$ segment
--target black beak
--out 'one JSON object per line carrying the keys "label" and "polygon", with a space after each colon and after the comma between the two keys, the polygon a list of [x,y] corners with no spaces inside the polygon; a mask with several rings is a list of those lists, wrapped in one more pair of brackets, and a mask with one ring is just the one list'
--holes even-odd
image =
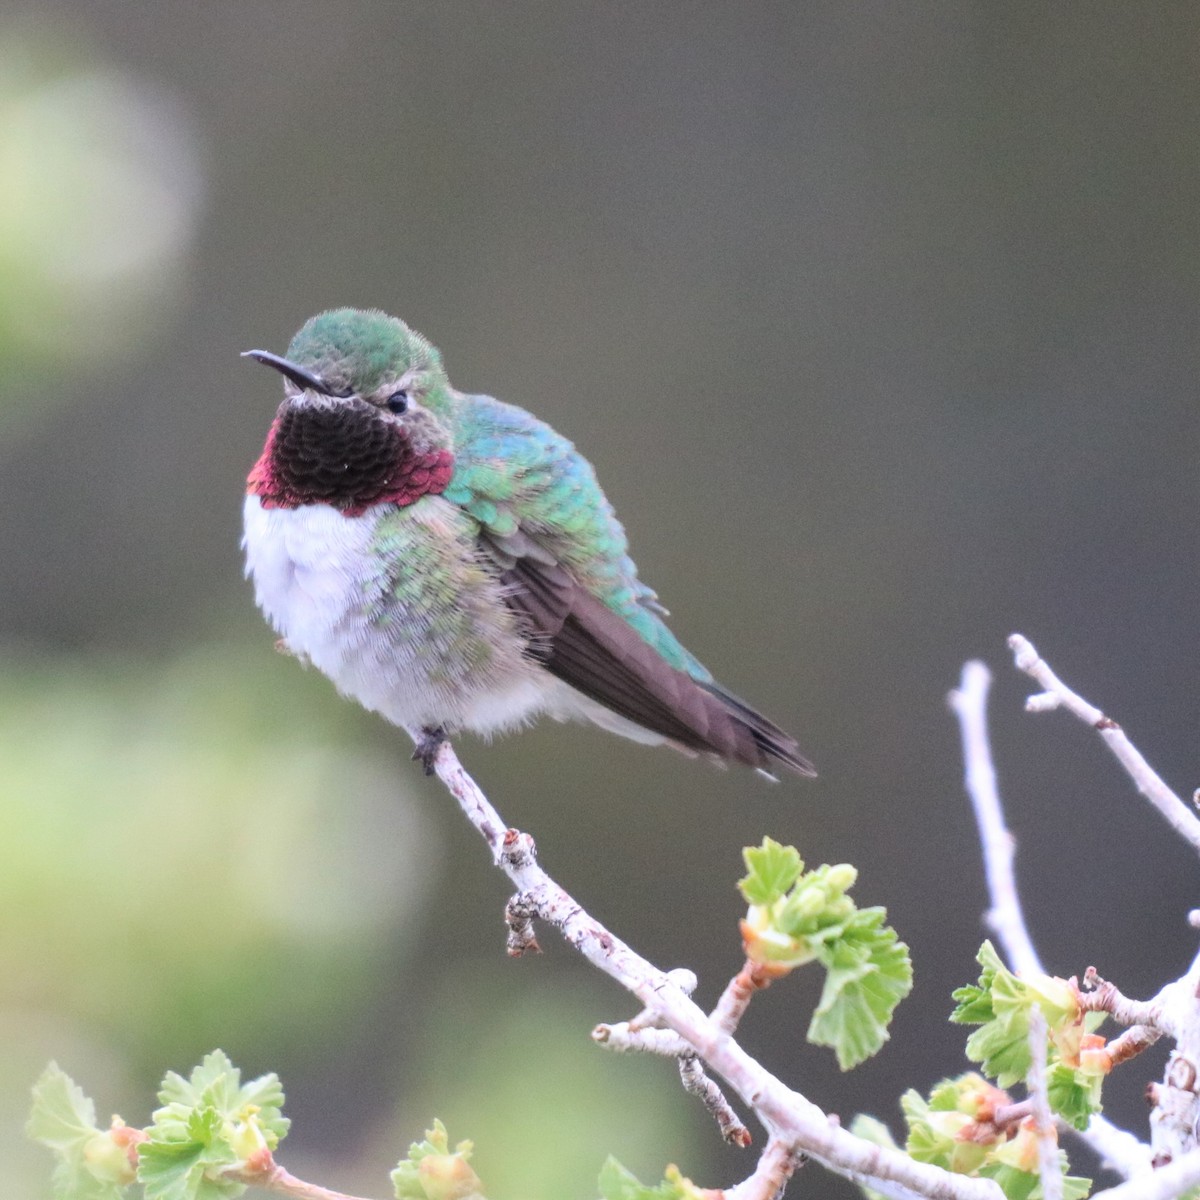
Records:
{"label": "black beak", "polygon": [[318,377],[298,366],[287,359],[269,352],[255,349],[243,352],[242,357],[248,357],[274,368],[302,389],[315,391],[324,395],[340,397],[348,396],[349,392],[332,390]]}

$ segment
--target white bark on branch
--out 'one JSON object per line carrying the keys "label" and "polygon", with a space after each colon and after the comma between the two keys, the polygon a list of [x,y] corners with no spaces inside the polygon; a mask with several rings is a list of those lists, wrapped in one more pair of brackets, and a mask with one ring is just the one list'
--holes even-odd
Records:
{"label": "white bark on branch", "polygon": [[[769,1130],[769,1147],[777,1143],[791,1154],[804,1154],[843,1176],[894,1195],[906,1193],[935,1200],[1002,1200],[1002,1192],[993,1181],[957,1175],[916,1161],[901,1151],[875,1145],[844,1130],[815,1104],[777,1079],[712,1020],[663,972],[650,964],[593,918],[538,865],[531,837],[508,827],[461,764],[448,741],[437,748],[433,769],[488,845],[494,861],[511,879],[524,903],[529,904],[593,965],[619,982],[664,1024],[685,1039],[704,1063],[722,1077]],[[422,742],[422,730],[408,730],[415,742]]]}
{"label": "white bark on branch", "polygon": [[[949,694],[948,701],[959,721],[965,764],[965,786],[977,820],[990,901],[987,921],[999,941],[1003,955],[1018,976],[1046,975],[1026,925],[1015,876],[1016,839],[1006,825],[990,745],[985,708],[992,675],[984,663],[972,660],[964,665],[960,687]],[[1092,1117],[1085,1132],[1070,1130],[1089,1144],[1106,1166],[1128,1177],[1150,1169],[1150,1148],[1100,1115]],[[1010,646],[1020,637],[1014,634]]]}
{"label": "white bark on branch", "polygon": [[1144,1174],[1113,1187],[1092,1194],[1091,1200],[1169,1200],[1200,1184],[1200,1150],[1194,1150],[1149,1174]]}
{"label": "white bark on branch", "polygon": [[1059,1164],[1057,1133],[1048,1098],[1046,1071],[1047,1047],[1048,1043],[1046,1022],[1040,1010],[1035,1010],[1031,1015],[1028,1039],[1030,1044],[1031,1062],[1027,1082],[1037,1141],[1039,1174],[1043,1200],[1062,1200],[1062,1175]]}
{"label": "white bark on branch", "polygon": [[1116,722],[1065,685],[1039,655],[1031,642],[1020,634],[1014,634],[1007,640],[1017,667],[1032,678],[1044,689],[1043,693],[1029,698],[1027,708],[1031,711],[1043,711],[1061,705],[1076,715],[1081,721],[1095,729],[1135,783],[1136,787],[1194,849],[1200,852],[1200,819],[1161,778],[1151,767]]}
{"label": "white bark on branch", "polygon": [[985,872],[991,904],[986,920],[999,941],[1003,955],[1015,972],[1026,977],[1045,973],[1024,920],[1014,869],[1016,842],[1005,822],[990,746],[986,716],[986,704],[992,676],[986,665],[977,660],[964,664],[960,688],[950,693],[948,700],[959,721],[964,754],[966,790],[976,818],[984,858]]}

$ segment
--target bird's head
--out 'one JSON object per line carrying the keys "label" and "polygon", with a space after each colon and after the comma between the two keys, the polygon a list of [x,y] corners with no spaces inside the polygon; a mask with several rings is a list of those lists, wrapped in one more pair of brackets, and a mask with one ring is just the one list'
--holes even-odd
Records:
{"label": "bird's head", "polygon": [[451,433],[451,389],[436,348],[401,321],[377,311],[337,309],[312,317],[295,335],[284,357],[256,349],[245,355],[276,369],[284,378],[284,397],[268,435],[263,453],[249,476],[247,489],[267,507],[293,508],[308,504],[328,504],[353,517],[377,503],[411,504],[424,495],[445,489],[453,469],[453,441]]}

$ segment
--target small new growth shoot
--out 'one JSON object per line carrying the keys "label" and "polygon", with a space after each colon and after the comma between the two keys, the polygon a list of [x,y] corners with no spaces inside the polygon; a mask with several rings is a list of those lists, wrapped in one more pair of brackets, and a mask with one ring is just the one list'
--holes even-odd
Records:
{"label": "small new growth shoot", "polygon": [[953,1022],[979,1026],[967,1040],[966,1055],[1003,1089],[1027,1078],[1031,1068],[1030,1025],[1032,1012],[1040,1012],[1046,1024],[1048,1051],[1046,1066],[1048,1099],[1053,1113],[1076,1129],[1085,1130],[1092,1115],[1101,1112],[1101,1086],[1112,1065],[1105,1038],[1091,1031],[1104,1015],[1087,1013],[1076,982],[1046,975],[1023,980],[1005,967],[990,941],[985,941],[977,957],[982,969],[978,984],[965,986],[952,994],[958,1005],[950,1017]]}
{"label": "small new growth shoot", "polygon": [[885,923],[886,909],[878,907],[859,909],[847,894],[858,874],[850,864],[822,865],[808,872],[796,849],[765,837],[761,846],[743,851],[748,873],[738,884],[750,907],[741,927],[746,957],[760,968],[763,979],[779,978],[815,960],[826,970],[825,985],[808,1029],[808,1041],[833,1048],[842,1071],[854,1067],[877,1052],[888,1038],[888,1026],[897,1004],[912,990],[912,967],[907,947]]}
{"label": "small new growth shoot", "polygon": [[668,1167],[663,1181],[659,1185],[650,1186],[643,1184],[611,1156],[601,1169],[598,1184],[602,1200],[721,1200],[725,1193],[699,1187],[683,1176],[674,1165]]}
{"label": "small new growth shoot", "polygon": [[[1013,1105],[1007,1093],[975,1074],[968,1073],[936,1085],[927,1099],[912,1089],[900,1099],[908,1130],[905,1150],[916,1159],[961,1174],[995,1180],[1009,1200],[1044,1200],[1039,1162],[1038,1138],[1033,1117],[1024,1105]],[[1092,1180],[1067,1175],[1067,1157],[1060,1152],[1056,1155],[1062,1176],[1060,1193],[1064,1200],[1078,1200],[1088,1194]]]}
{"label": "small new growth shoot", "polygon": [[158,1097],[162,1106],[152,1114],[152,1121],[138,1155],[138,1179],[144,1186],[146,1200],[213,1200],[240,1196],[247,1186],[242,1177],[268,1174],[273,1164],[273,1152],[287,1132],[290,1122],[282,1116],[283,1093],[277,1076],[270,1073],[242,1086],[239,1071],[220,1050],[209,1053],[187,1079],[171,1071],[166,1075]]}
{"label": "small new growth shoot", "polygon": [[52,1182],[55,1200],[120,1200],[136,1176],[136,1142],[145,1138],[139,1131],[130,1130],[115,1116],[110,1128],[104,1131],[97,1126],[94,1104],[55,1063],[51,1063],[33,1089],[33,1110],[27,1129],[30,1136],[50,1148],[56,1156]]}
{"label": "small new growth shoot", "polygon": [[390,1173],[396,1200],[484,1200],[481,1181],[469,1163],[473,1147],[471,1141],[462,1141],[450,1152],[447,1131],[440,1120],[435,1120],[433,1128],[427,1131],[423,1142],[411,1144],[407,1157]]}

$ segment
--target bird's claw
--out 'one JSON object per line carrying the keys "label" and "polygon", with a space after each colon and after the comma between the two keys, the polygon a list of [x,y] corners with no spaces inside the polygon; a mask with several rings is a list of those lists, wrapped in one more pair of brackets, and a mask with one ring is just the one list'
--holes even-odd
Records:
{"label": "bird's claw", "polygon": [[421,763],[426,776],[432,776],[435,772],[435,761],[441,745],[449,740],[444,728],[439,727],[433,729],[427,728],[423,729],[421,738],[417,743],[412,755],[412,760]]}

